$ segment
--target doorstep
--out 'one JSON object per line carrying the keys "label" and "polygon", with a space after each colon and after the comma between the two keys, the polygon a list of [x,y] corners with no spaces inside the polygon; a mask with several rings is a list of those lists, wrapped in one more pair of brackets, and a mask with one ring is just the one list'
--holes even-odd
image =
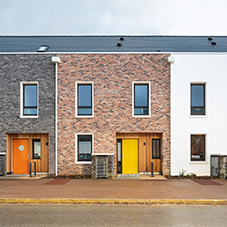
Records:
{"label": "doorstep", "polygon": [[150,180],[148,181],[154,180],[158,180],[167,181],[169,180],[162,175],[158,174],[154,174],[153,178],[152,176],[151,178],[150,174],[139,174],[139,175],[142,181],[143,180]]}
{"label": "doorstep", "polygon": [[116,179],[127,179],[132,180],[130,179],[145,180],[162,180],[166,181],[164,180],[168,181],[169,180],[162,175],[158,174],[154,174],[153,178],[152,176],[151,178],[150,174],[118,174]]}
{"label": "doorstep", "polygon": [[1,179],[5,179],[9,180],[12,179],[12,180],[19,179],[23,180],[27,179],[31,180],[29,179],[40,179],[48,175],[48,173],[36,173],[36,175],[35,177],[33,173],[31,178],[30,175],[31,174],[9,174],[1,176],[0,177],[0,181]]}

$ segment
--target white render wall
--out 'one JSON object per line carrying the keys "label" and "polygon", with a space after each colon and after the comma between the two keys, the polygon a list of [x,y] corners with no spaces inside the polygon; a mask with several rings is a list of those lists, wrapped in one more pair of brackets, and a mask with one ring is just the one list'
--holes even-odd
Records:
{"label": "white render wall", "polygon": [[[210,154],[227,154],[227,53],[223,54],[194,54],[190,53],[180,54],[177,53],[170,55],[175,57],[175,63],[171,65],[171,175],[179,175],[179,171],[186,170],[186,173],[194,173],[197,175],[210,175]],[[206,116],[190,116],[190,83],[205,83],[205,106]],[[191,134],[206,134],[206,161],[200,162],[190,161],[190,146]]]}

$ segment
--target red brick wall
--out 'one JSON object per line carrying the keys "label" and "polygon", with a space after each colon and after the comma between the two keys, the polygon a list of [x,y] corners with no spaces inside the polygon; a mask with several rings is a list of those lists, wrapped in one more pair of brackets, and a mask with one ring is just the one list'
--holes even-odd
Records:
{"label": "red brick wall", "polygon": [[[81,165],[75,164],[75,133],[94,133],[94,153],[116,153],[116,132],[127,133],[139,132],[154,133],[163,133],[163,175],[170,175],[170,67],[167,54],[85,54],[65,55],[58,55],[61,60],[58,69],[58,174],[91,174],[91,165]],[[86,118],[75,118],[75,81],[94,81],[94,117],[90,119]],[[132,81],[151,81],[151,118],[132,118]]]}

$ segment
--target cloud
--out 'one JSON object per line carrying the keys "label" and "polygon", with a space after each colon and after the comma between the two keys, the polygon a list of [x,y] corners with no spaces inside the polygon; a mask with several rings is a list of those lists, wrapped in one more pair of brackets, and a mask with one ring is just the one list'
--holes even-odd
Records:
{"label": "cloud", "polygon": [[59,35],[68,34],[127,34],[148,34],[152,35],[156,34],[171,35],[227,35],[227,29],[226,25],[227,17],[227,2],[223,0],[214,1],[212,0],[192,0],[188,1],[176,0],[86,0],[19,0],[0,0],[0,28],[1,34],[40,34],[38,35],[53,34]]}

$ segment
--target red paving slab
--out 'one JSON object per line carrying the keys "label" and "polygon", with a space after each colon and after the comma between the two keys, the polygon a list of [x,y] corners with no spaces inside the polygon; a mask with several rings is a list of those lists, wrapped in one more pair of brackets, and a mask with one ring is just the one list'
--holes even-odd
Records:
{"label": "red paving slab", "polygon": [[0,198],[66,198],[101,199],[227,199],[227,180],[214,180],[210,181],[217,184],[207,185],[203,185],[191,180],[184,180],[178,179],[163,181],[124,180],[109,180],[75,179],[60,181],[51,179],[25,180],[0,180]]}
{"label": "red paving slab", "polygon": [[193,181],[201,185],[223,185],[221,184],[216,182],[206,179],[193,179]]}
{"label": "red paving slab", "polygon": [[70,181],[70,179],[55,179],[50,181],[46,183],[44,184],[46,185],[63,185]]}

